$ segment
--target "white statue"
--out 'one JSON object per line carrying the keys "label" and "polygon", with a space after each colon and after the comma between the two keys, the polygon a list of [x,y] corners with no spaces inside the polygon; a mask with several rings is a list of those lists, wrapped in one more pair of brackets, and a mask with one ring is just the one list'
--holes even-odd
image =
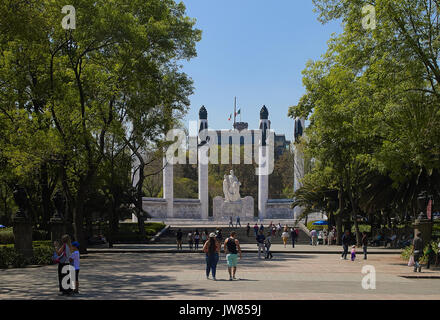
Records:
{"label": "white statue", "polygon": [[238,179],[234,174],[232,169],[229,176],[225,175],[224,178],[223,185],[223,189],[225,197],[225,201],[228,202],[239,201],[241,198],[239,189],[240,189],[241,184],[238,180]]}

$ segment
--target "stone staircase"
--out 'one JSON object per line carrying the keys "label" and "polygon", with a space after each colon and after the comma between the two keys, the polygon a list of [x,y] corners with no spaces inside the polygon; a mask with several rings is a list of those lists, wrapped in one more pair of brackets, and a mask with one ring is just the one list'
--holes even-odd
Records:
{"label": "stone staircase", "polygon": [[[164,244],[176,244],[176,233],[178,229],[181,229],[183,234],[183,245],[187,244],[187,236],[189,232],[195,232],[196,228],[200,234],[206,229],[208,233],[215,232],[216,228],[216,225],[206,226],[177,226],[169,225],[169,229],[160,236],[161,237],[156,238],[155,243]],[[256,243],[254,230],[253,229],[253,225],[251,225],[251,229],[249,233],[249,238],[246,234],[246,225],[243,224],[242,227],[234,228],[236,227],[230,227],[220,226],[222,231],[223,239],[225,239],[229,236],[230,232],[235,231],[237,235],[237,239],[244,244],[249,244]],[[301,224],[298,224],[297,226],[299,230],[299,235],[296,241],[296,244],[310,244],[310,239],[307,228],[302,228]],[[283,243],[280,235],[277,234],[271,238],[273,244],[281,244]],[[265,230],[264,234],[267,235],[268,230],[268,226],[264,224]],[[288,244],[291,244],[291,240],[289,236]],[[290,237],[290,231],[289,234]]]}

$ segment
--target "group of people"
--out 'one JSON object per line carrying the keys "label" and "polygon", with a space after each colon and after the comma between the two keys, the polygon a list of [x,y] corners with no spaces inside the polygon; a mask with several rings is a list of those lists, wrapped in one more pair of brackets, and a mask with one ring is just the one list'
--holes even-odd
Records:
{"label": "group of people", "polygon": [[[221,250],[222,245],[222,241],[218,237],[218,232],[216,233],[210,233],[208,239],[204,243],[202,251],[206,254],[206,277],[208,280],[211,273],[212,279],[216,281],[216,272]],[[236,239],[236,234],[233,230],[223,244],[227,263],[229,276],[229,280],[236,280],[236,273],[238,261],[238,258],[242,259],[242,253],[238,239]]]}
{"label": "group of people", "polygon": [[53,259],[54,263],[58,264],[58,278],[60,295],[70,295],[79,293],[79,282],[80,260],[80,256],[79,249],[80,245],[77,241],[71,242],[70,236],[66,234],[61,239],[61,243],[54,241],[54,248]]}
{"label": "group of people", "polygon": [[337,237],[337,232],[335,227],[334,227],[329,231],[326,229],[318,231],[314,229],[310,232],[311,241],[311,245],[317,246],[321,241],[323,245],[328,244],[326,245],[331,245],[335,244]]}
{"label": "group of people", "polygon": [[[186,236],[186,238],[190,251],[195,250],[195,251],[199,250],[200,244],[205,244],[208,239],[210,234],[207,229],[201,232],[197,229],[194,231],[190,230]],[[177,250],[183,250],[182,244],[184,235],[181,229],[179,228],[176,233]],[[222,230],[218,227],[215,233],[216,240],[221,243],[223,239]]]}

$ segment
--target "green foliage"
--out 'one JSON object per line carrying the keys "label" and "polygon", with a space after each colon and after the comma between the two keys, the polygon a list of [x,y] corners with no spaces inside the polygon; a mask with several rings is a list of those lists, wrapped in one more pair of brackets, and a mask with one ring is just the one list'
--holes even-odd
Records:
{"label": "green foliage", "polygon": [[[408,262],[413,252],[413,245],[407,246],[409,247],[404,248],[401,254],[401,258],[407,262]],[[428,252],[429,244],[427,244],[424,249],[423,253],[424,253],[422,257],[421,257],[419,261],[422,263],[427,263],[428,259]],[[434,241],[432,241],[431,244],[434,254],[437,255],[438,253],[438,242]]]}
{"label": "green foliage", "polygon": [[14,239],[13,230],[12,228],[3,228],[5,229],[0,229],[0,244],[12,244],[14,243]]}
{"label": "green foliage", "polygon": [[24,267],[28,262],[21,254],[17,253],[15,249],[12,247],[0,247],[0,268],[7,268],[11,266],[17,268]]}

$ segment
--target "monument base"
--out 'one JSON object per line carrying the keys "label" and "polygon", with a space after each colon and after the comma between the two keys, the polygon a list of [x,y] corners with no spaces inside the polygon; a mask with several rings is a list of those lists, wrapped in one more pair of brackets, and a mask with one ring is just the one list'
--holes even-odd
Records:
{"label": "monument base", "polygon": [[226,202],[223,198],[218,196],[213,199],[213,220],[229,220],[232,216],[235,222],[235,217],[239,217],[245,219],[254,219],[254,201],[253,197],[248,196],[237,201],[231,202]]}

